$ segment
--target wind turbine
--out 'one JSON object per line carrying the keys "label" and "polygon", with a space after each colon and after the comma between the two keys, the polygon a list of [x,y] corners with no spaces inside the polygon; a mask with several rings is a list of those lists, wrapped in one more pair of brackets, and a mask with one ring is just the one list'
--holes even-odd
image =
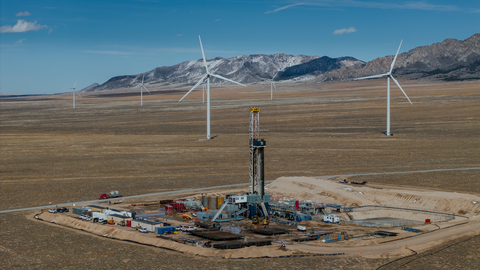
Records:
{"label": "wind turbine", "polygon": [[143,74],[142,81],[142,82],[140,86],[141,90],[141,106],[143,106],[143,89],[144,89],[150,94],[151,94],[148,89],[144,86],[144,76]]}
{"label": "wind turbine", "polygon": [[354,79],[355,80],[371,79],[376,78],[382,78],[387,77],[387,128],[385,134],[387,136],[391,136],[390,131],[390,80],[391,78],[400,89],[411,104],[413,104],[412,103],[407,95],[402,88],[398,82],[392,75],[393,68],[399,52],[400,48],[402,44],[403,40],[401,40],[401,42],[396,54],[391,65],[390,69],[387,73],[376,75],[358,78]]}
{"label": "wind turbine", "polygon": [[274,76],[271,80],[271,100],[273,100],[273,88],[275,88],[276,93],[277,91],[277,90],[274,83],[274,79],[277,75],[279,71],[277,71]]}
{"label": "wind turbine", "polygon": [[204,65],[206,69],[206,73],[187,93],[178,101],[180,102],[191,92],[198,86],[202,83],[203,83],[206,78],[207,82],[207,86],[206,88],[207,96],[207,139],[211,139],[210,132],[210,77],[214,77],[231,82],[237,84],[244,86],[246,86],[242,84],[234,81],[223,77],[222,76],[211,73],[208,68],[200,36],[199,35],[199,40],[201,48],[203,60]]}
{"label": "wind turbine", "polygon": [[72,89],[73,101],[73,109],[75,109],[75,91],[81,98],[81,96],[78,91],[75,90],[77,82],[78,82],[78,77],[73,88],[67,88],[67,90]]}

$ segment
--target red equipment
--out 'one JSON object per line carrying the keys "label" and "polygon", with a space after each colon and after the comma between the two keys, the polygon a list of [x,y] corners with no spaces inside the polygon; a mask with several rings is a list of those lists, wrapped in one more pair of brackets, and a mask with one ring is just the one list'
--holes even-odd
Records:
{"label": "red equipment", "polygon": [[172,209],[174,209],[179,212],[187,212],[187,210],[184,204],[183,203],[179,203],[173,202],[169,204],[174,208]]}

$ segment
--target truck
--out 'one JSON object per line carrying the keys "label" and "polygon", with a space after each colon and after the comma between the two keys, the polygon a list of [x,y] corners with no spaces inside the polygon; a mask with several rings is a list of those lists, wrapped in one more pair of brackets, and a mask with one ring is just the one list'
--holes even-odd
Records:
{"label": "truck", "polygon": [[298,225],[297,226],[297,231],[306,231],[306,226]]}
{"label": "truck", "polygon": [[359,182],[352,181],[351,184],[362,185],[364,185],[368,183],[367,181]]}
{"label": "truck", "polygon": [[181,225],[181,227],[179,229],[185,232],[189,231],[193,231],[197,229],[197,228],[192,226],[186,225]]}
{"label": "truck", "polygon": [[99,196],[99,199],[105,199],[118,198],[123,196],[121,195],[120,195],[118,191],[112,191],[109,193],[104,193]]}
{"label": "truck", "polygon": [[173,202],[169,204],[171,205],[169,206],[172,206],[172,208],[179,212],[187,212],[187,210],[184,204],[182,203]]}

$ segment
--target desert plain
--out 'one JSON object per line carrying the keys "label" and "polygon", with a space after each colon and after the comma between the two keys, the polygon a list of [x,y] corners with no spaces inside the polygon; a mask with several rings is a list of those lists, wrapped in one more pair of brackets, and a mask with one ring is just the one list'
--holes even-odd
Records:
{"label": "desert plain", "polygon": [[[480,169],[441,171],[445,169],[480,167],[480,86],[478,81],[448,82],[399,80],[414,105],[408,102],[398,88],[392,86],[391,131],[395,136],[383,136],[386,124],[386,83],[383,79],[359,82],[325,83],[279,83],[270,101],[270,85],[255,85],[246,87],[222,86],[212,88],[212,140],[206,140],[206,104],[202,103],[202,91],[193,92],[182,102],[177,102],[189,89],[154,89],[151,95],[144,95],[144,106],[140,107],[139,93],[124,90],[100,93],[82,93],[82,98],[76,98],[76,110],[72,109],[71,94],[31,96],[0,96],[0,210],[12,209],[96,199],[102,193],[117,189],[125,196],[166,191],[244,183],[248,183],[248,124],[249,108],[255,106],[260,109],[260,134],[267,142],[265,157],[265,175],[268,180],[292,176],[317,176],[434,170],[430,172],[352,176],[350,180],[367,181],[372,184],[429,189],[448,192],[467,193],[477,197],[480,193]],[[480,267],[480,237],[471,234],[450,242],[438,244],[413,256],[402,258],[369,258],[358,255],[322,257],[228,260],[214,257],[206,258],[103,238],[63,227],[41,223],[30,218],[39,211],[20,211],[0,214],[0,269],[95,268],[142,269],[147,268],[182,269],[186,268],[239,269],[251,268],[306,269],[418,269],[427,268],[450,269],[476,269]]]}

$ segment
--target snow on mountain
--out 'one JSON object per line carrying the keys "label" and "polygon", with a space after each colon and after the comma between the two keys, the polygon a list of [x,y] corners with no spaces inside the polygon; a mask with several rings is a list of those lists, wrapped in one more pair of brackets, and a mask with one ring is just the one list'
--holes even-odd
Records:
{"label": "snow on mountain", "polygon": [[[318,58],[318,56],[314,56],[298,55],[296,56],[280,53],[271,55],[256,54],[254,55],[243,55],[227,58],[218,57],[211,59],[206,59],[209,70],[214,73],[241,83],[251,84],[270,80],[276,72],[291,66],[305,63]],[[191,61],[186,61],[173,66],[167,66],[159,67],[147,72],[135,75],[126,75],[113,77],[103,84],[90,91],[98,91],[106,89],[123,88],[129,88],[137,86],[141,81],[143,75],[145,75],[145,83],[161,87],[173,85],[193,85],[205,75],[205,68],[202,59]],[[214,84],[227,82],[213,77],[210,82]]]}

